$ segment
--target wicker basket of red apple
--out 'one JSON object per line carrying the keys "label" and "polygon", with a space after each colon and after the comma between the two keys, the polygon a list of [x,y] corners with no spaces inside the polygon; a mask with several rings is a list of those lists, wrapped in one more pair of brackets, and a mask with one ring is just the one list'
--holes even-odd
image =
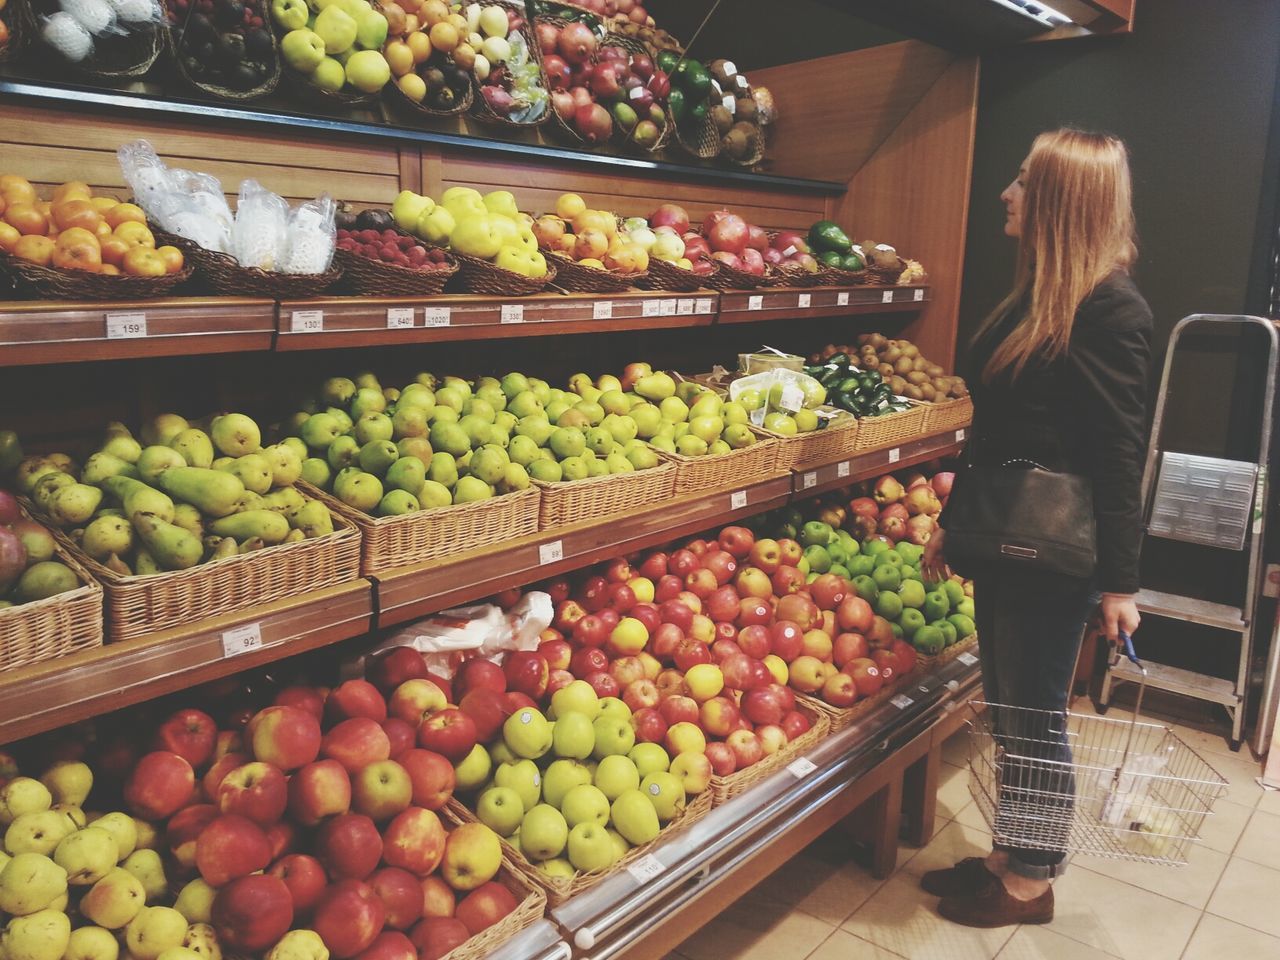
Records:
{"label": "wicker basket of red apple", "polygon": [[[765,278],[766,264],[763,251],[769,248],[768,233],[762,228],[748,223],[744,218],[727,210],[712,212],[703,223],[699,232],[705,241],[706,252],[695,245],[698,255],[708,257],[718,262],[720,269],[706,281],[711,285],[723,290],[757,288],[768,284]],[[686,255],[692,241],[686,239]]]}
{"label": "wicker basket of red apple", "polygon": [[705,238],[691,230],[688,213],[683,207],[672,203],[663,203],[648,217],[648,225],[655,235],[655,243],[651,250],[649,276],[642,287],[680,292],[691,292],[698,289],[713,287],[709,279],[719,272],[720,264],[712,259]]}
{"label": "wicker basket of red apple", "polygon": [[439,294],[458,269],[458,263],[448,252],[438,247],[428,246],[411,235],[389,228],[380,231],[374,229],[354,230],[338,228],[334,259],[342,269],[342,285],[355,293],[368,296],[407,296]]}

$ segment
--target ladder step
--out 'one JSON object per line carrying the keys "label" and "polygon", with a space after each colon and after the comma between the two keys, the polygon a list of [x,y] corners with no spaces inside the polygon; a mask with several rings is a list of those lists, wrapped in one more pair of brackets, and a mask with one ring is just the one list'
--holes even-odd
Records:
{"label": "ladder step", "polygon": [[[1143,664],[1148,672],[1147,687],[1169,691],[1185,696],[1235,707],[1239,700],[1233,682],[1187,670],[1144,660]],[[1116,679],[1137,682],[1142,679],[1140,670],[1128,660],[1123,659],[1110,671]]]}
{"label": "ladder step", "polygon": [[1240,633],[1244,633],[1248,625],[1240,608],[1195,598],[1144,589],[1139,591],[1135,599],[1138,609],[1143,612]]}

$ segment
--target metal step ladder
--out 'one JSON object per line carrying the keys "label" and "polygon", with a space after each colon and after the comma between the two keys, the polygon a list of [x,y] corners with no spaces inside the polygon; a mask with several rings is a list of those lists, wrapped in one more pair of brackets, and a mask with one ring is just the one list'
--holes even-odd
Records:
{"label": "metal step ladder", "polygon": [[[1241,608],[1198,598],[1142,589],[1135,600],[1141,613],[1202,625],[1240,635],[1239,663],[1234,681],[1145,660],[1148,687],[1223,705],[1232,720],[1231,748],[1237,750],[1242,740],[1254,633],[1253,612],[1262,583],[1267,471],[1280,340],[1272,320],[1253,316],[1193,314],[1180,321],[1170,335],[1142,481],[1145,535],[1228,551],[1248,553],[1248,574]],[[1172,367],[1180,339],[1192,326],[1199,332],[1243,331],[1253,325],[1266,331],[1268,352],[1256,463],[1187,454],[1164,449],[1161,438]],[[1123,657],[1105,674],[1099,704],[1104,709],[1109,706],[1116,683],[1141,681],[1141,674]]]}

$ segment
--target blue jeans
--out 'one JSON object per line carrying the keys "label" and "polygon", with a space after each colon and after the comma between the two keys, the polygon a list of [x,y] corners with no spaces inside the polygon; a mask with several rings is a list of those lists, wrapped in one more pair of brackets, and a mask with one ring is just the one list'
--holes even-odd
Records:
{"label": "blue jeans", "polygon": [[1052,825],[1068,822],[1075,786],[1070,772],[1071,752],[1067,743],[1065,722],[1039,712],[1064,713],[1086,621],[1101,598],[1092,582],[1017,568],[1001,567],[974,573],[974,595],[985,701],[1003,706],[1029,708],[1028,712],[994,710],[990,720],[997,743],[1004,747],[1005,755],[1033,756],[1044,762],[1029,767],[1007,758],[1000,768],[1001,805],[1019,804],[1018,822],[1025,824],[1029,807],[1033,818],[1037,804],[1043,806],[1046,827],[1039,839],[1052,849],[1025,849],[995,844],[1009,854],[1009,871],[1033,879],[1051,879],[1065,871],[1067,830]]}

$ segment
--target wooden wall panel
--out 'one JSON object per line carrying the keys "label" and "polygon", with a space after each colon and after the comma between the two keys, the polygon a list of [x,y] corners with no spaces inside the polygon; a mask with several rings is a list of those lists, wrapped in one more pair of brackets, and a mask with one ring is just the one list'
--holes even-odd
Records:
{"label": "wooden wall panel", "polygon": [[791,176],[843,181],[860,169],[895,130],[951,63],[953,54],[919,41],[906,41],[751,72],[752,82],[770,88],[779,106],[779,117],[771,143],[771,168]]}
{"label": "wooden wall panel", "polygon": [[931,360],[949,368],[954,362],[976,121],[978,61],[974,58],[954,61],[852,179],[846,196],[837,204],[837,221],[851,228],[856,237],[892,243],[903,253],[922,262],[933,286],[933,300],[904,331]]}

